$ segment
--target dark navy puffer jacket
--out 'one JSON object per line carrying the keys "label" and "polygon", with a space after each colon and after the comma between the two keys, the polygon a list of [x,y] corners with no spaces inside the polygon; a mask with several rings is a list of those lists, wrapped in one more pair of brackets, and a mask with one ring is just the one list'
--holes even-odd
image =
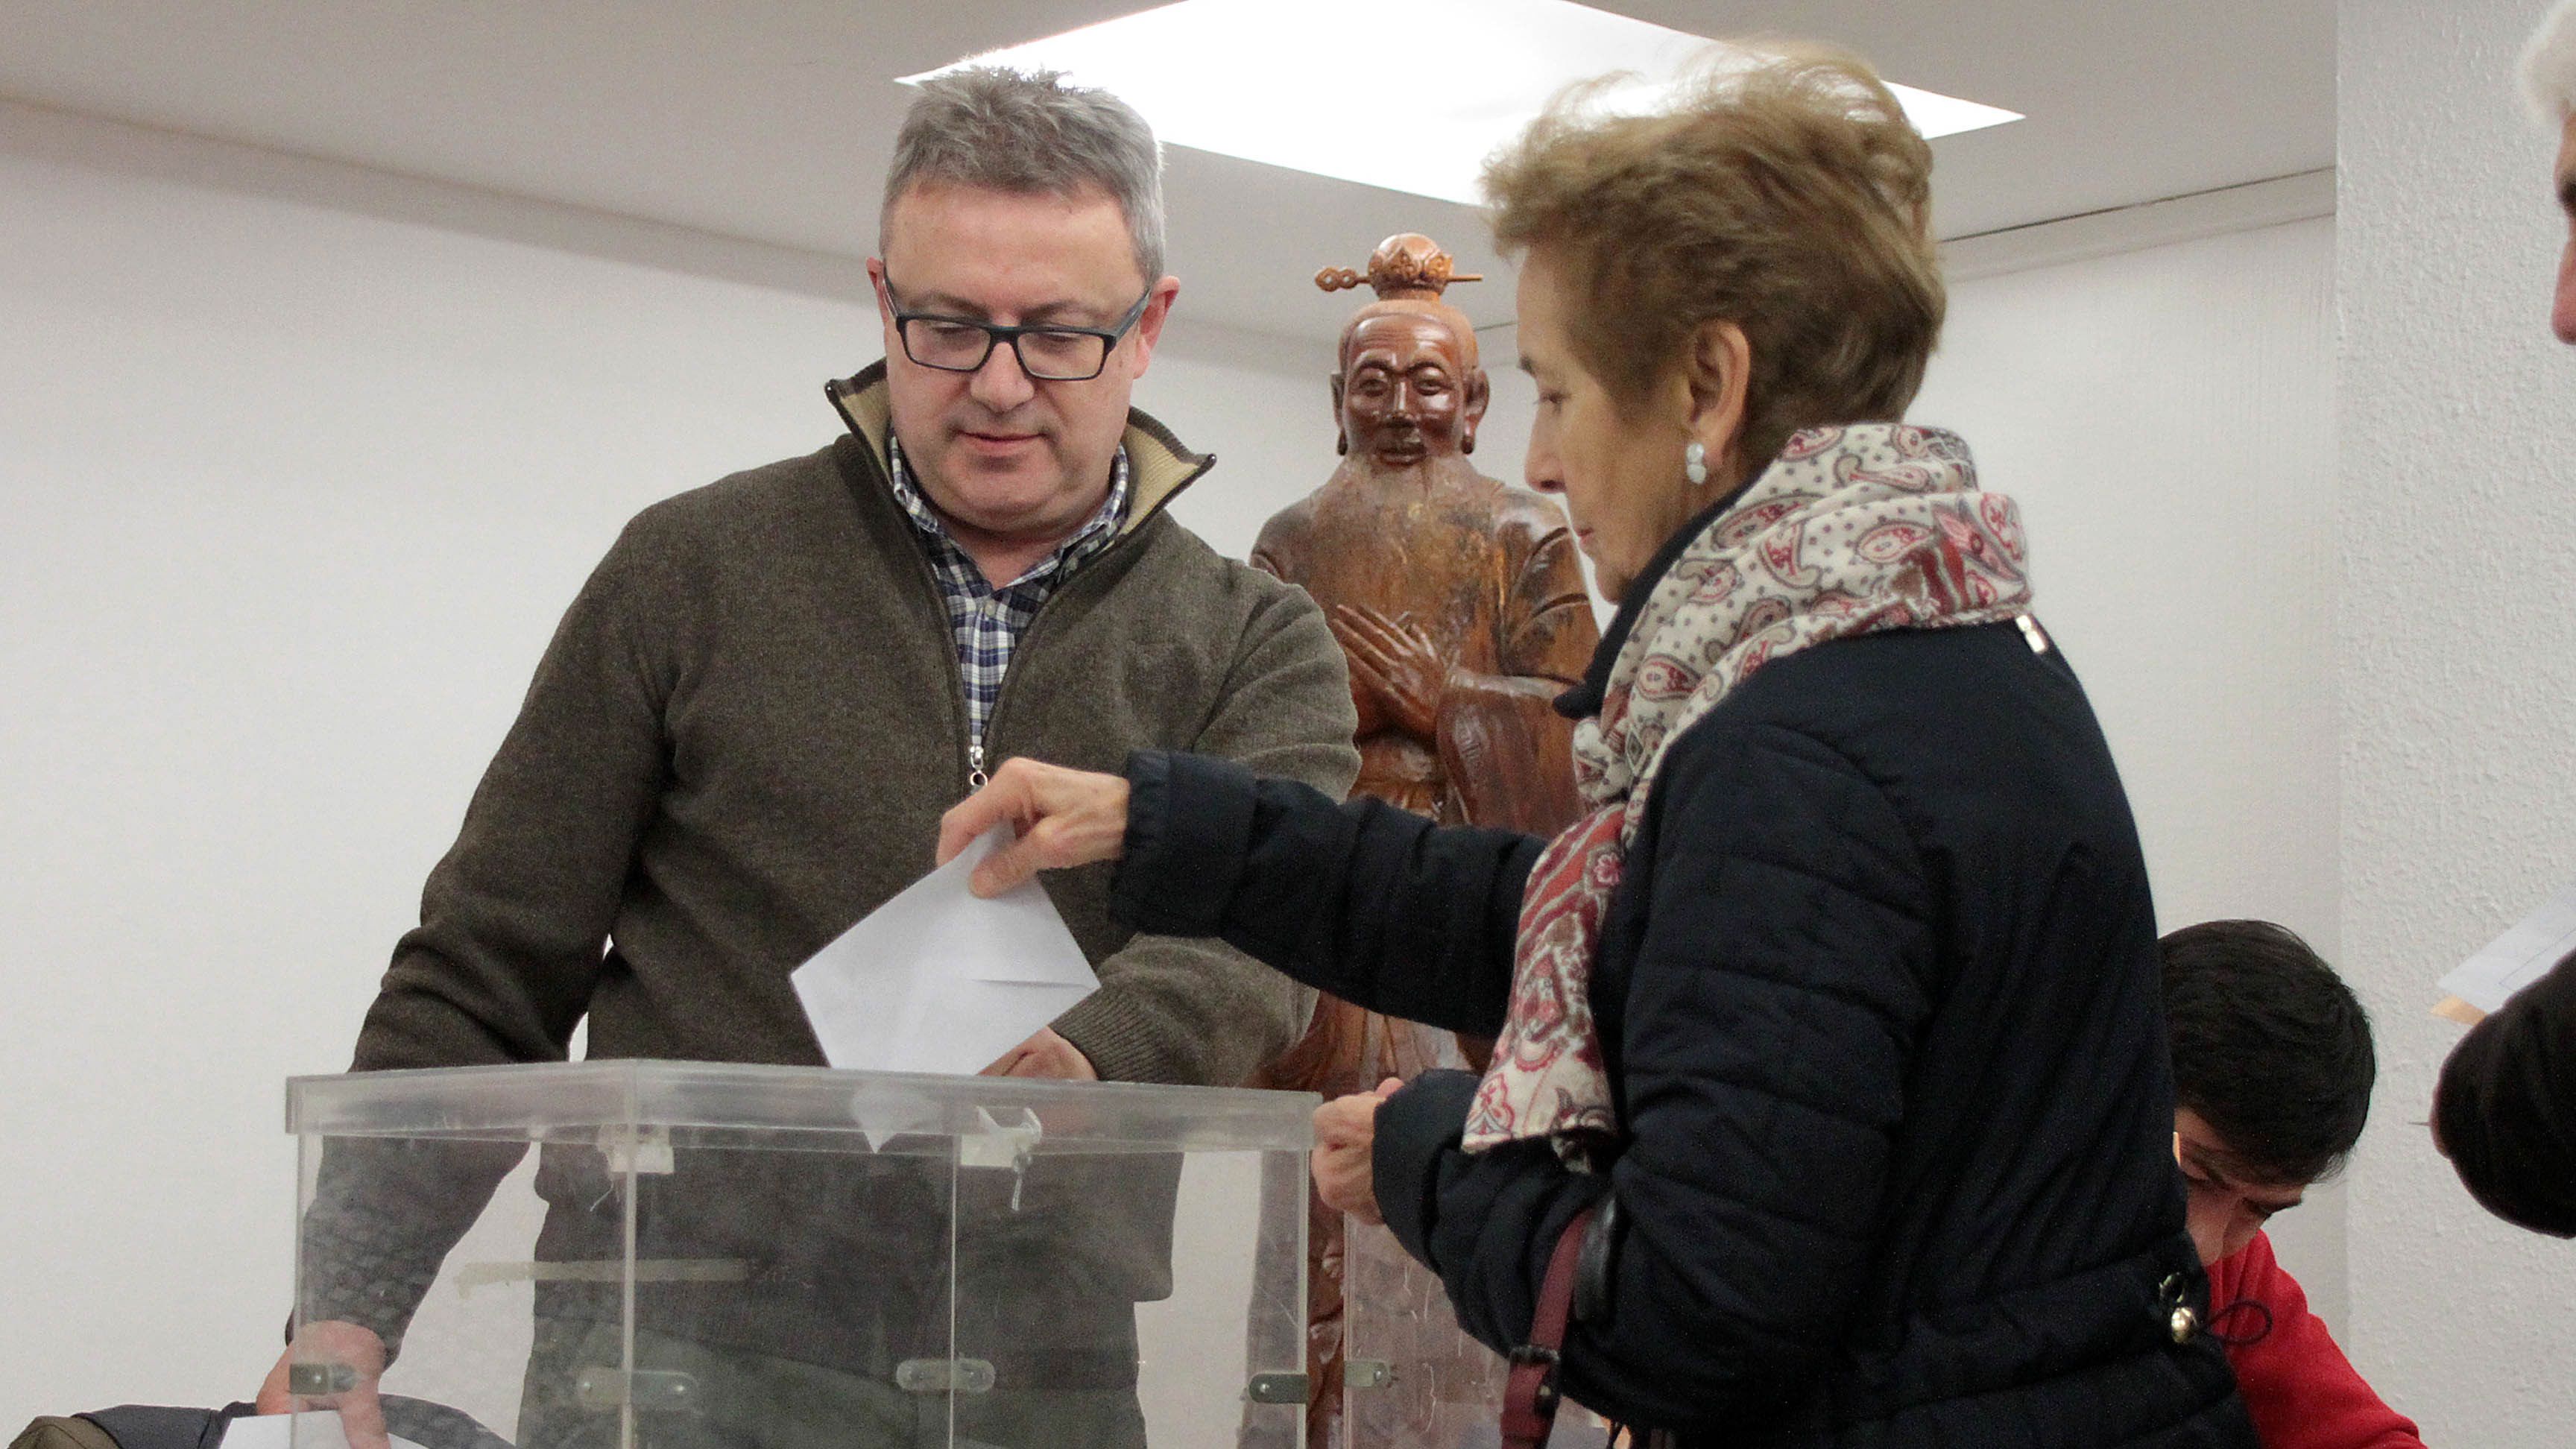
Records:
{"label": "dark navy puffer jacket", "polygon": [[[1467,1155],[1458,1144],[1472,1077],[1435,1072],[1381,1109],[1374,1160],[1377,1200],[1397,1237],[1440,1274],[1468,1331],[1498,1349],[1522,1340],[1554,1241],[1580,1208],[1615,1198],[1609,1257],[1564,1352],[1564,1387],[1576,1401],[1695,1446],[2253,1446],[2221,1349],[2204,1334],[2175,1342],[2174,1301],[2208,1312],[2170,1147],[2172,1105],[2147,880],[2132,820],[2105,743],[2072,669],[2010,625],[1876,635],[1817,646],[1764,668],[1674,742],[1608,915],[1592,987],[1625,1140],[1606,1174],[1575,1173],[1535,1141]],[[1349,804],[1215,760],[1147,752],[1130,759],[1131,822],[1112,907],[1143,931],[1216,934],[1304,981],[1376,1010],[1487,1036],[1503,1021],[1522,888],[1542,842],[1497,831],[1440,827],[1369,800]],[[1601,677],[1627,633],[1622,614],[1573,707],[1597,707]]]}

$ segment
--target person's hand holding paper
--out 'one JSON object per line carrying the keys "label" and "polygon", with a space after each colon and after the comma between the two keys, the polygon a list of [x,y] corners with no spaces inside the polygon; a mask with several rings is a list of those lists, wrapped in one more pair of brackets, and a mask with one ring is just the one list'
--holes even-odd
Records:
{"label": "person's hand holding paper", "polygon": [[978,861],[971,883],[977,894],[995,898],[1016,891],[1040,871],[1118,859],[1124,852],[1130,788],[1123,776],[1074,770],[1023,758],[1004,761],[984,788],[952,808],[943,817],[937,855],[944,866],[964,857]]}
{"label": "person's hand holding paper", "polygon": [[981,838],[816,953],[791,979],[830,1066],[908,1072],[1096,1077],[1080,1053],[1046,1025],[1098,987],[1090,964],[1040,886],[1030,882],[991,899],[977,898],[967,887],[972,870],[1011,837],[1007,824]]}
{"label": "person's hand holding paper", "polygon": [[983,1069],[981,1075],[1010,1076],[1067,1080],[1098,1081],[1098,1073],[1087,1057],[1069,1041],[1050,1028],[1041,1028],[1037,1033]]}

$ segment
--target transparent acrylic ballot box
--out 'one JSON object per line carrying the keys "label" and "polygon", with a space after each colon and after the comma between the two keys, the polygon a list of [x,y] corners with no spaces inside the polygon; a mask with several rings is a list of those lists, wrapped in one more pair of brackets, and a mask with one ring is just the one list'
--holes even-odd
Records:
{"label": "transparent acrylic ballot box", "polygon": [[[1387,1229],[1344,1218],[1344,1410],[1341,1449],[1490,1449],[1499,1443],[1499,1419],[1509,1364],[1461,1330],[1438,1275],[1411,1258]],[[1570,1401],[1560,1406],[1550,1449],[1598,1449],[1608,1443],[1608,1427],[1599,1416]]]}
{"label": "transparent acrylic ballot box", "polygon": [[297,1318],[289,1381],[302,1407],[342,1412],[295,1420],[295,1449],[370,1444],[373,1404],[396,1439],[439,1449],[1082,1449],[1086,1446],[1205,1446],[1302,1440],[1306,1160],[1314,1098],[1305,1094],[657,1062],[598,1062],[299,1078],[289,1082],[288,1128],[301,1139]]}

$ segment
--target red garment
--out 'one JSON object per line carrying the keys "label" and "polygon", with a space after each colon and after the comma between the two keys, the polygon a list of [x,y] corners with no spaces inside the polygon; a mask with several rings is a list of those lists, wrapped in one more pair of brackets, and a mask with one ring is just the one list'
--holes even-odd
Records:
{"label": "red garment", "polygon": [[[2246,1248],[2209,1266],[2213,1328],[2228,1344],[2226,1352],[2264,1449],[2424,1449],[2416,1424],[2388,1407],[2353,1368],[2323,1322],[2310,1311],[2301,1285],[2278,1266],[2268,1236],[2258,1232]],[[2264,1313],[2250,1306],[2227,1311],[2240,1300],[2259,1304],[2270,1313],[2270,1330],[2263,1333]]]}

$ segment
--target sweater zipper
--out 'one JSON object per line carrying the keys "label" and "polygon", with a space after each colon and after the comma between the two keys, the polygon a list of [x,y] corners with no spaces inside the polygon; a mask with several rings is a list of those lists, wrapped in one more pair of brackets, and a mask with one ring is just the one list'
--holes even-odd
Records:
{"label": "sweater zipper", "polygon": [[[956,662],[953,628],[948,616],[943,590],[932,564],[919,546],[911,549],[926,605],[933,617],[935,636],[942,642],[941,654],[946,663],[944,673],[958,737],[965,743],[966,795],[971,796],[988,782],[982,745],[973,735],[964,690],[964,683]],[[879,478],[881,486],[890,487],[890,480]],[[908,518],[901,520],[907,530],[912,526]]]}
{"label": "sweater zipper", "polygon": [[[964,682],[954,665],[954,646],[941,585],[928,558],[917,547],[914,551],[918,579],[927,585],[927,599],[943,638],[947,639],[951,667],[945,671],[960,737],[964,738],[967,792],[970,797],[990,782],[983,743],[973,735],[964,694]],[[1193,474],[1124,527],[1110,545],[1088,562],[1098,563],[1131,544],[1144,527],[1188,485],[1214,466],[1215,455],[1207,455]],[[1041,602],[1019,644],[1025,646],[1072,578]],[[1007,671],[986,723],[988,735],[999,721],[1016,671]],[[852,423],[851,432],[862,440],[862,454],[879,474],[879,484],[890,489],[892,481],[883,476],[884,467],[865,434]]]}
{"label": "sweater zipper", "polygon": [[[1132,543],[1142,528],[1164,506],[1160,503],[1122,531],[1109,545],[1076,569],[1074,575],[1061,581],[1040,604],[1013,650],[1014,663],[1030,645],[1059,599],[1081,583],[1082,575]],[[1019,670],[1015,667],[1006,671],[986,722],[986,736],[996,735]],[[980,790],[989,779],[985,766],[985,753],[981,742],[970,742],[970,790]]]}

